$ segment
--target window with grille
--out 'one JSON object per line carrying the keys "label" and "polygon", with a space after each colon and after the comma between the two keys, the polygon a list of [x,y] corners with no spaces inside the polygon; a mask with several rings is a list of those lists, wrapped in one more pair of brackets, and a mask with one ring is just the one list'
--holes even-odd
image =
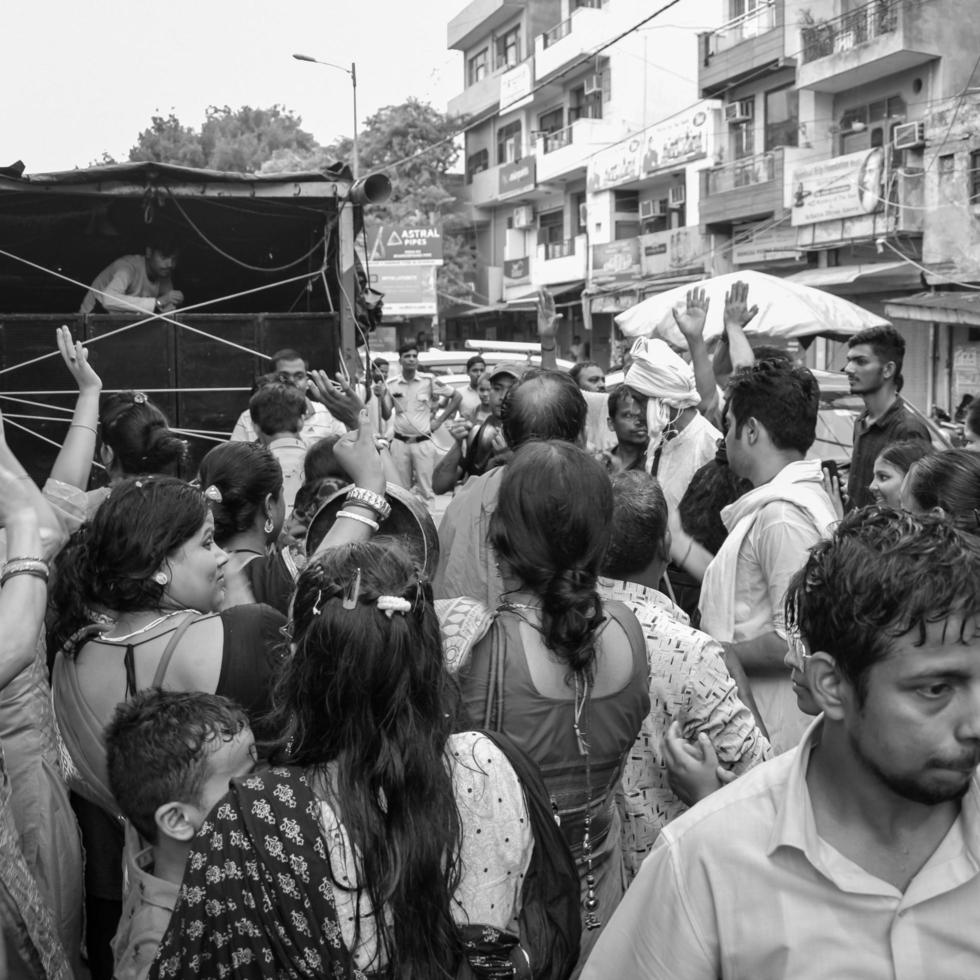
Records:
{"label": "window with grille", "polygon": [[522,125],[520,119],[499,128],[497,135],[497,161],[501,164],[515,162],[522,158]]}
{"label": "window with grille", "polygon": [[489,168],[489,154],[488,149],[484,148],[469,155],[466,162],[466,184],[472,183],[474,176],[478,173],[485,171]]}
{"label": "window with grille", "polygon": [[495,42],[495,65],[497,69],[516,66],[520,60],[520,27],[517,26],[498,37]]}
{"label": "window with grille", "polygon": [[484,48],[470,58],[468,64],[468,84],[471,85],[475,84],[487,76],[489,71],[489,64],[488,49]]}

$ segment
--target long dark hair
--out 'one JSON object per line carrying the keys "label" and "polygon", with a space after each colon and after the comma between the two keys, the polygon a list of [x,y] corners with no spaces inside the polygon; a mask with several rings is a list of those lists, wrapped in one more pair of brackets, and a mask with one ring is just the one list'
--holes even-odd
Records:
{"label": "long dark hair", "polygon": [[975,534],[980,533],[980,455],[965,449],[952,449],[942,452],[926,455],[912,465],[906,477],[908,490],[918,508],[924,513],[939,508],[960,530]]}
{"label": "long dark hair", "polygon": [[590,670],[595,658],[594,635],[603,618],[596,588],[597,575],[609,541],[613,507],[611,480],[601,465],[585,451],[568,442],[530,442],[518,450],[502,478],[497,505],[490,522],[489,540],[499,557],[505,560],[526,588],[542,599],[542,632],[547,646],[575,672]]}
{"label": "long dark hair", "polygon": [[102,442],[112,450],[115,465],[124,476],[147,474],[159,474],[176,475],[188,456],[188,443],[171,430],[163,412],[141,392],[121,391],[106,395],[101,405],[99,434]]}
{"label": "long dark hair", "polygon": [[207,453],[201,462],[199,470],[199,481],[203,490],[215,485],[221,496],[220,501],[212,501],[210,506],[215,522],[215,541],[221,546],[235,535],[249,529],[262,509],[267,496],[278,497],[283,485],[282,468],[273,454],[265,447],[257,443],[229,442],[215,447]]}
{"label": "long dark hair", "polygon": [[[396,544],[361,543],[325,551],[302,572],[297,585],[292,618],[294,653],[286,662],[274,692],[274,726],[283,736],[272,757],[279,763],[315,770],[358,855],[357,880],[373,908],[379,948],[391,976],[417,978],[453,975],[460,951],[451,913],[451,900],[461,877],[458,859],[461,829],[453,787],[444,754],[456,712],[458,692],[445,667],[440,633],[428,586],[421,584],[411,560]],[[379,595],[404,599],[411,608],[388,615],[377,606]],[[333,877],[334,888],[350,888]],[[354,925],[359,940],[360,920]]]}
{"label": "long dark hair", "polygon": [[92,611],[105,610],[120,613],[159,608],[165,587],[152,578],[165,559],[197,533],[206,519],[207,509],[202,493],[184,481],[169,477],[127,479],[115,486],[92,520],[76,531],[56,558],[51,593],[51,605],[55,612],[50,637],[52,644],[62,645],[75,630],[92,621]]}

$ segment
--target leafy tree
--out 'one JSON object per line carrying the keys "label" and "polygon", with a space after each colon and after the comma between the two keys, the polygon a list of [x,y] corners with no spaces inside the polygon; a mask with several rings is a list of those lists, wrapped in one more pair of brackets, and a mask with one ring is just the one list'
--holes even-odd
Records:
{"label": "leafy tree", "polygon": [[172,114],[167,117],[153,116],[149,128],[140,133],[129,155],[130,161],[152,161],[232,172],[257,172],[274,154],[291,152],[302,158],[310,154],[318,147],[315,139],[301,127],[301,119],[281,105],[275,105],[267,109],[259,109],[246,106],[233,110],[229,107],[209,107],[200,131],[184,125]]}

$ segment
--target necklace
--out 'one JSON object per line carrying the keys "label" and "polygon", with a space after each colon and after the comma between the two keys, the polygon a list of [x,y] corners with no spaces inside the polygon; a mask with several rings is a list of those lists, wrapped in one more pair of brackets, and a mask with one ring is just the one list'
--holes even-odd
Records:
{"label": "necklace", "polygon": [[196,613],[196,610],[186,609],[179,609],[164,614],[143,627],[125,635],[112,637],[103,635],[101,639],[110,642],[120,643],[128,640],[134,637],[147,633],[167,620],[175,616],[187,613]]}
{"label": "necklace", "polygon": [[582,903],[585,914],[583,923],[589,931],[600,928],[601,923],[597,913],[598,905],[595,888],[596,882],[593,866],[593,854],[591,834],[592,815],[591,810],[592,797],[589,734],[586,726],[590,691],[589,676],[575,673],[575,693],[573,726],[580,754],[584,757],[585,765],[587,796],[584,823],[582,849],[586,864],[586,896]]}

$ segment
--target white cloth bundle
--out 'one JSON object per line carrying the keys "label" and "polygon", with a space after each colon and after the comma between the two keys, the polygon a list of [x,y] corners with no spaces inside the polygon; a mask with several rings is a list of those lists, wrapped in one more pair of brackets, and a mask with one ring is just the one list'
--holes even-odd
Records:
{"label": "white cloth bundle", "polygon": [[664,430],[672,415],[681,410],[699,405],[701,400],[696,388],[693,369],[663,341],[658,339],[639,338],[631,350],[632,362],[625,376],[624,383],[631,389],[647,398],[647,424],[649,437],[648,456],[654,452],[661,442]]}

